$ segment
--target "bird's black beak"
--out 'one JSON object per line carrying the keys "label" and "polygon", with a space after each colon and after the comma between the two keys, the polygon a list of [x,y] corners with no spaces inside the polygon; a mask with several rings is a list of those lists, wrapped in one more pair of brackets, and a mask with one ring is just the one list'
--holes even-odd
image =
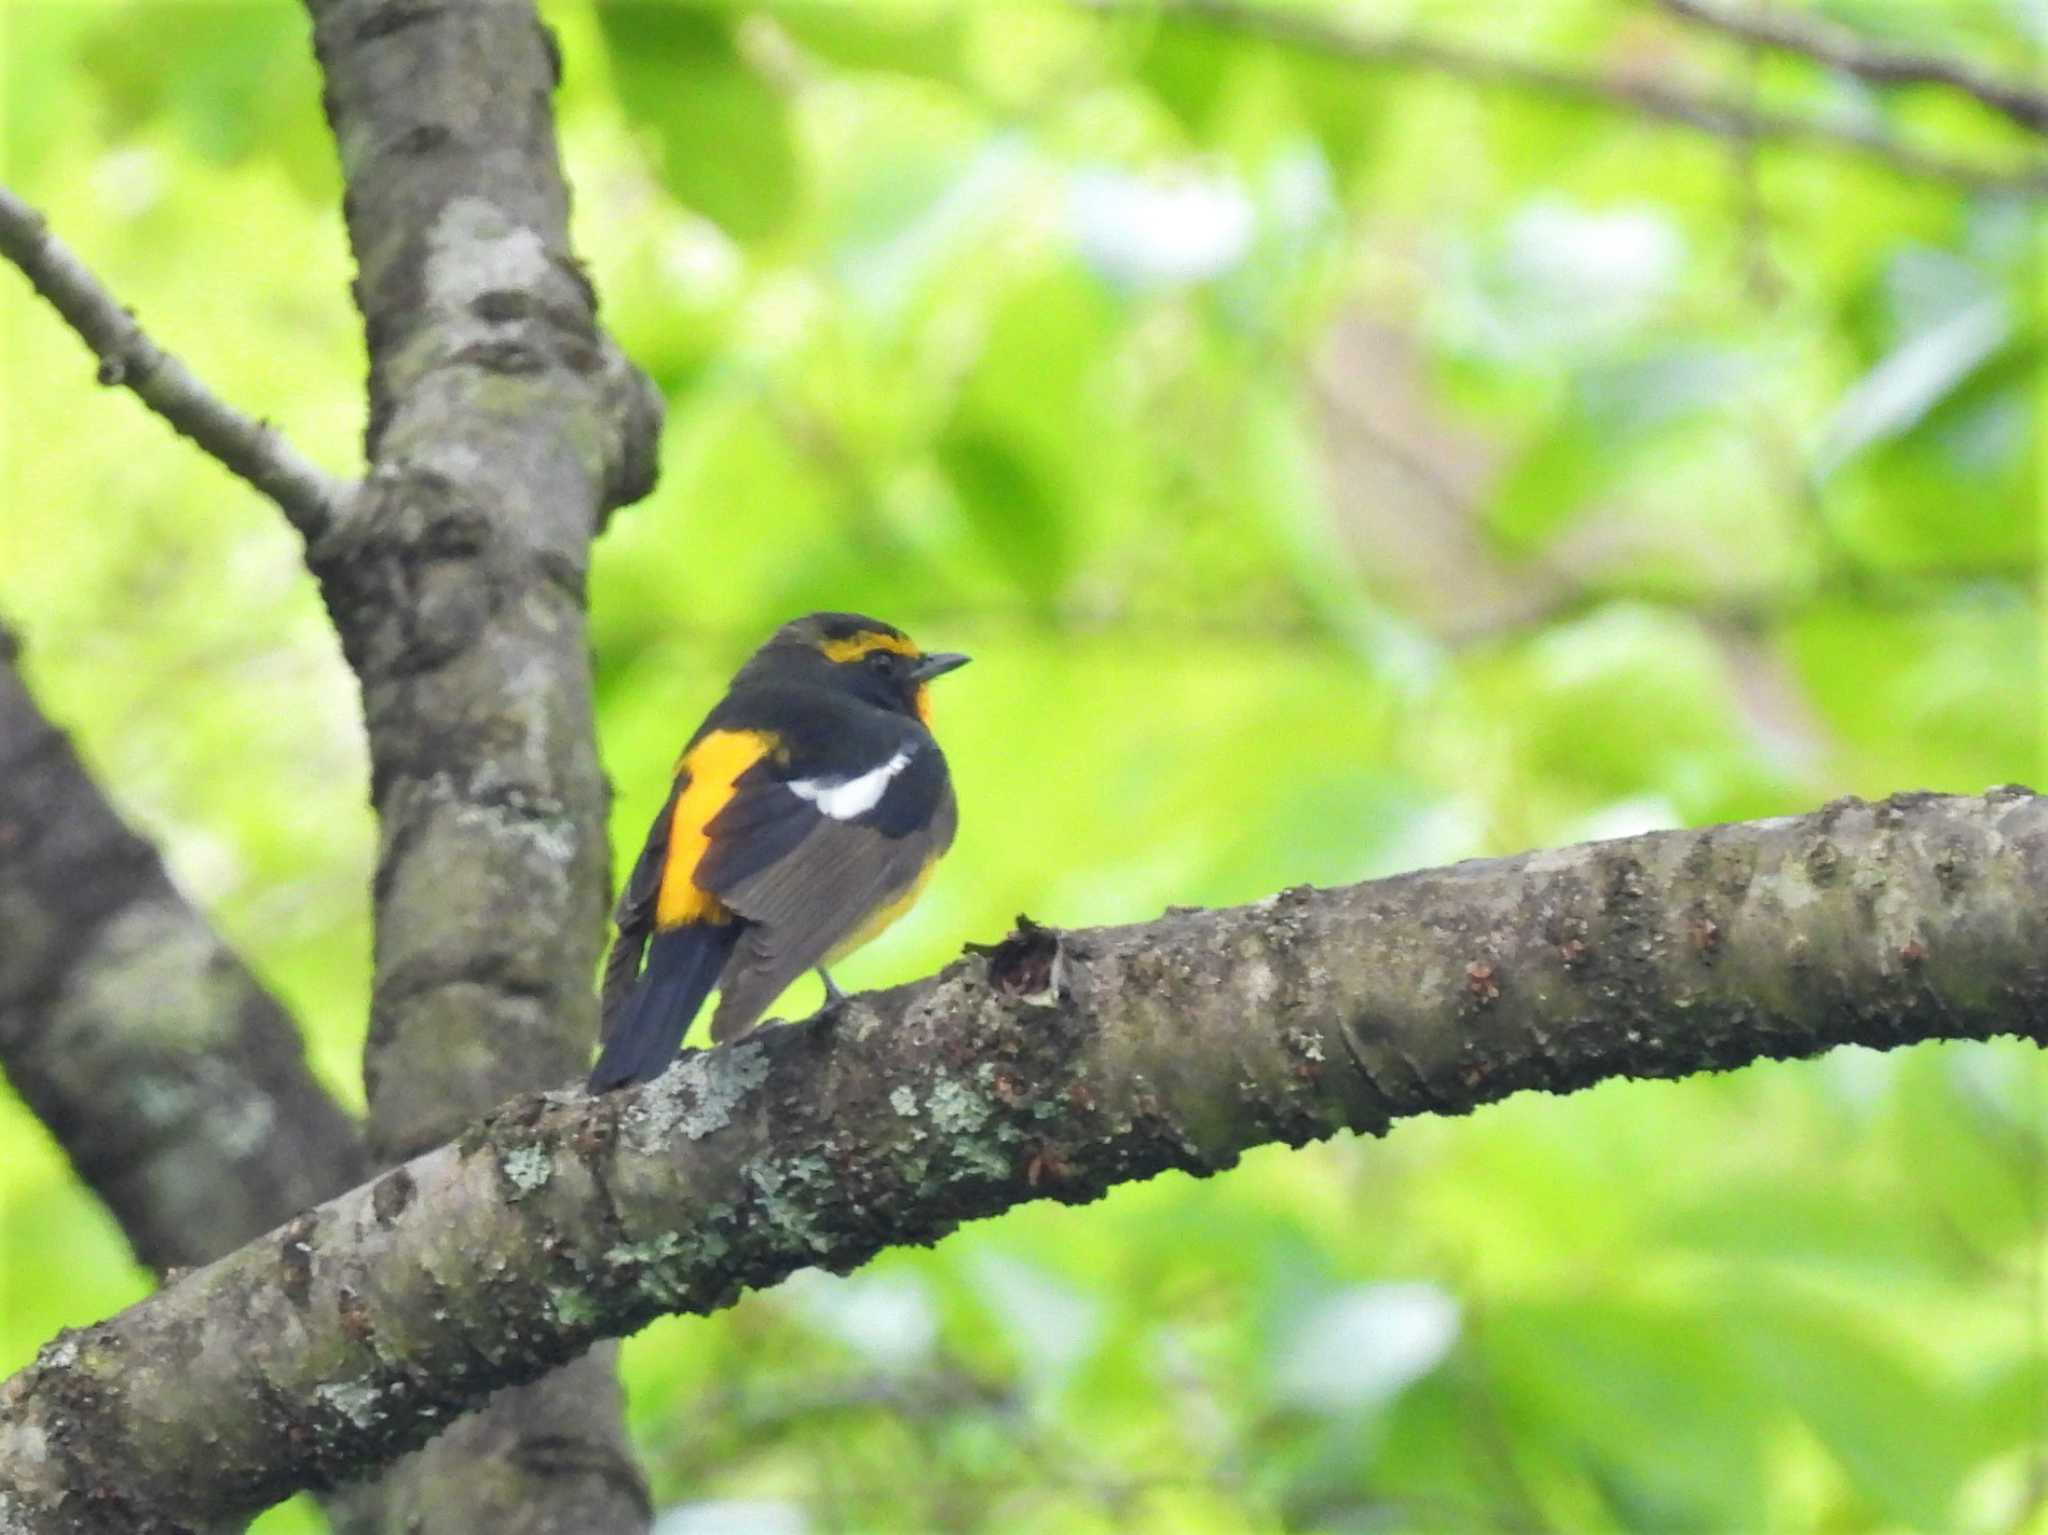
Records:
{"label": "bird's black beak", "polygon": [[919,657],[909,669],[909,677],[920,684],[964,666],[972,659],[968,655],[960,653],[931,653]]}

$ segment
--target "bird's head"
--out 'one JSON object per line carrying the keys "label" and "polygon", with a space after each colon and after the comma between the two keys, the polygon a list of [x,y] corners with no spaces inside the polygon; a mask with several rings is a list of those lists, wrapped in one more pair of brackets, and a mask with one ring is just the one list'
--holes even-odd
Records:
{"label": "bird's head", "polygon": [[880,707],[911,715],[930,725],[931,713],[927,683],[968,663],[968,655],[948,652],[925,653],[904,632],[880,620],[853,613],[820,612],[784,624],[756,654],[742,674],[802,681],[845,691]]}

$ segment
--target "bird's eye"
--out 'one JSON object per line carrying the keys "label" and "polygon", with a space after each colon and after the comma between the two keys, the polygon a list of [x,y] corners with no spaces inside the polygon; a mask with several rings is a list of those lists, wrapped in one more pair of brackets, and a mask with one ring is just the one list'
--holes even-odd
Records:
{"label": "bird's eye", "polygon": [[877,650],[868,653],[864,659],[869,669],[877,673],[886,674],[892,670],[894,662],[892,655],[885,651]]}

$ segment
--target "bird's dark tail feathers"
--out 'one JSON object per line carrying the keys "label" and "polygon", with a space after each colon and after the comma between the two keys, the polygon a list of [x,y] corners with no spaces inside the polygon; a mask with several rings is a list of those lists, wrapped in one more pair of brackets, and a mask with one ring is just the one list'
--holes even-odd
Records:
{"label": "bird's dark tail feathers", "polygon": [[743,925],[731,920],[723,922],[690,922],[655,935],[649,947],[647,963],[626,1003],[589,1079],[588,1090],[597,1094],[658,1077],[679,1052],[684,1035],[706,996],[712,990]]}

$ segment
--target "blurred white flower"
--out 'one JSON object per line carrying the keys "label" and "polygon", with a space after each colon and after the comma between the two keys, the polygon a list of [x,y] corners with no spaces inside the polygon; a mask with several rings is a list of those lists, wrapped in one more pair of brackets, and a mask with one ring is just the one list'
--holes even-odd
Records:
{"label": "blurred white flower", "polygon": [[90,185],[103,204],[121,215],[132,218],[147,212],[161,199],[167,184],[161,156],[152,147],[118,149],[99,158],[90,172]]}
{"label": "blurred white flower", "polygon": [[1273,223],[1292,233],[1304,233],[1325,223],[1337,212],[1338,204],[1327,159],[1311,145],[1303,145],[1276,156],[1266,169],[1263,200]]}
{"label": "blurred white flower", "polygon": [[1085,261],[1105,278],[1133,286],[1178,286],[1209,280],[1229,270],[1244,258],[1252,242],[1255,220],[1253,202],[1234,178],[1185,172],[1167,176],[1142,176],[1106,166],[1078,171],[1070,182],[1070,208],[1076,242]]}
{"label": "blurred white flower", "polygon": [[1828,1094],[1842,1105],[1867,1114],[1884,1104],[1896,1079],[1901,1057],[1860,1046],[1848,1046],[1830,1052],[1815,1066]]}
{"label": "blurred white flower", "polygon": [[976,1256],[972,1266],[983,1295],[1019,1354],[1020,1363],[1035,1392],[1046,1396],[1058,1390],[1073,1369],[1090,1355],[1101,1331],[1101,1308],[1093,1299],[1038,1267],[993,1252]]}
{"label": "blurred white flower", "polygon": [[808,1535],[811,1525],[801,1506],[791,1503],[766,1500],[721,1500],[682,1504],[663,1512],[654,1524],[652,1535]]}
{"label": "blurred white flower", "polygon": [[1426,1283],[1390,1283],[1352,1286],[1334,1294],[1305,1315],[1277,1353],[1275,1387],[1281,1399],[1311,1410],[1334,1412],[1381,1405],[1438,1367],[1458,1338],[1462,1319],[1457,1302],[1437,1287]]}
{"label": "blurred white flower", "polygon": [[799,270],[785,270],[764,276],[745,297],[735,329],[748,351],[769,357],[792,353],[807,341],[828,307],[817,279]]}
{"label": "blurred white flower", "polygon": [[880,1369],[902,1372],[924,1363],[937,1334],[937,1316],[924,1282],[912,1274],[882,1274],[845,1278],[807,1269],[791,1276],[781,1291],[810,1325],[841,1340]]}
{"label": "blurred white flower", "polygon": [[691,301],[706,304],[723,301],[735,292],[744,273],[744,259],[736,243],[711,221],[691,214],[678,217],[658,245],[662,270],[683,297]]}
{"label": "blurred white flower", "polygon": [[1466,344],[1498,357],[1563,357],[1599,353],[1643,327],[1676,287],[1685,253],[1683,237],[1666,217],[1650,209],[1585,210],[1555,199],[1539,199],[1524,206],[1506,225],[1492,249],[1462,252],[1452,264],[1448,316]]}
{"label": "blurred white flower", "polygon": [[1672,289],[1684,251],[1681,237],[1665,217],[1647,209],[1620,209],[1595,213],[1550,200],[1533,202],[1516,215],[1507,229],[1506,272],[1528,293],[1564,308],[1646,307]]}

